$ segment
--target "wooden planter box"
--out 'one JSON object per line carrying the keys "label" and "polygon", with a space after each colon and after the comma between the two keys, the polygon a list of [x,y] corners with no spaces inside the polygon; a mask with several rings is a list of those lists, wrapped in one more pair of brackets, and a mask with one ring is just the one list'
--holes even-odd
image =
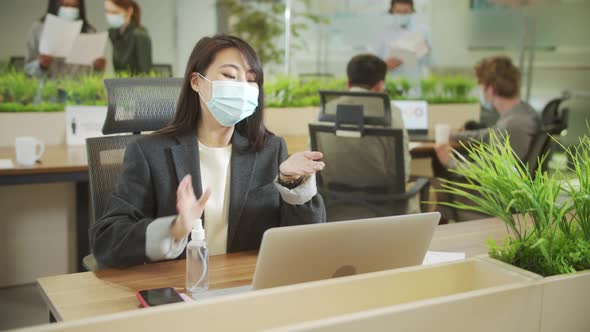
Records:
{"label": "wooden planter box", "polygon": [[173,326],[177,329],[196,329],[204,331],[257,331],[261,330],[376,331],[390,330],[409,331],[538,331],[541,296],[541,287],[535,284],[536,276],[519,270],[479,259],[469,259],[463,261],[431,266],[420,266],[302,284],[221,297],[188,304],[184,303],[100,317],[91,319],[39,327],[44,330],[69,331],[79,330],[92,331],[164,331]]}
{"label": "wooden planter box", "polygon": [[[308,124],[317,120],[319,111],[319,107],[304,107],[300,108],[265,108],[265,124],[269,130],[280,136],[307,136],[309,133]],[[474,104],[435,104],[429,105],[429,128],[433,129],[436,123],[448,123],[454,129],[458,129],[462,128],[465,122],[471,120],[479,121],[480,113],[480,105],[476,103]]]}
{"label": "wooden planter box", "polygon": [[266,108],[264,111],[265,124],[270,131],[279,136],[309,136],[309,124],[317,120],[319,112],[319,107],[302,107],[300,108]]}
{"label": "wooden planter box", "polygon": [[20,112],[16,113],[0,112],[0,146],[9,147],[14,146],[15,138],[21,136],[32,136],[41,140],[47,145],[60,145],[67,144],[80,145],[84,144],[83,136],[73,137],[69,131],[72,127],[72,120],[76,118],[73,114],[79,115],[86,113],[90,116],[84,117],[78,116],[76,120],[79,133],[88,133],[98,128],[99,135],[106,113],[106,106],[95,106],[73,105],[66,107],[66,112]]}
{"label": "wooden planter box", "polygon": [[437,123],[448,123],[452,129],[462,129],[466,121],[473,120],[479,122],[481,104],[475,103],[473,104],[435,104],[429,105],[429,128],[433,129]]}
{"label": "wooden planter box", "polygon": [[65,144],[65,112],[30,112],[8,113],[2,112],[0,115],[0,146],[7,147],[13,147],[15,143],[15,138],[21,136],[31,136],[36,137],[44,141],[46,145],[56,145]]}
{"label": "wooden planter box", "polygon": [[[543,294],[540,318],[541,325],[539,331],[544,332],[562,331],[575,332],[585,332],[590,331],[590,316],[588,312],[590,305],[590,271],[583,271],[572,274],[561,275],[544,278],[537,275],[539,280],[538,284],[542,287]],[[525,273],[529,272],[491,258],[484,258],[484,259],[504,267],[519,269]]]}

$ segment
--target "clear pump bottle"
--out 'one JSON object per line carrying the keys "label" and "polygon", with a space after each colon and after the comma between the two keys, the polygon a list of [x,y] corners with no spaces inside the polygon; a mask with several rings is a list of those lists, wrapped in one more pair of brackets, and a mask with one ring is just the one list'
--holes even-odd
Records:
{"label": "clear pump bottle", "polygon": [[205,238],[205,232],[202,224],[202,220],[199,219],[195,221],[191,235],[191,241],[187,244],[186,253],[186,290],[194,297],[195,294],[208,290],[208,266],[209,250]]}

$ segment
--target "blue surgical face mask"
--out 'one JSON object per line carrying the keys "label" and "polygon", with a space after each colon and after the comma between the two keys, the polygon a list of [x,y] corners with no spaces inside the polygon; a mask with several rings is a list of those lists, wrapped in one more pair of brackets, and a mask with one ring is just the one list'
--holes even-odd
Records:
{"label": "blue surgical face mask", "polygon": [[402,28],[407,29],[409,26],[412,20],[412,15],[410,14],[393,14],[395,20],[395,24]]}
{"label": "blue surgical face mask", "polygon": [[124,16],[125,15],[117,14],[106,14],[106,20],[110,28],[118,29],[119,28],[125,24],[126,20]]}
{"label": "blue surgical face mask", "polygon": [[480,103],[485,110],[491,111],[493,108],[492,103],[486,100],[485,99],[484,93],[482,89],[480,89],[479,98],[480,96]]}
{"label": "blue surgical face mask", "polygon": [[72,7],[60,6],[58,10],[58,17],[71,21],[76,21],[79,17],[79,9],[75,7]]}
{"label": "blue surgical face mask", "polygon": [[207,102],[199,92],[200,97],[206,104],[208,109],[215,118],[222,126],[229,127],[233,126],[239,122],[253,114],[258,106],[259,89],[246,82],[241,82],[221,80],[216,80],[212,82],[198,72],[199,76],[211,83],[212,87],[211,99]]}

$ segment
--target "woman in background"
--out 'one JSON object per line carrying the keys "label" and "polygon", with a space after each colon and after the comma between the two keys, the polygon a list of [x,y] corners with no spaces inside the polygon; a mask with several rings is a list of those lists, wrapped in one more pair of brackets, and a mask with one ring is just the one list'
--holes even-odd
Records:
{"label": "woman in background", "polygon": [[115,71],[128,71],[133,74],[144,73],[148,73],[152,68],[152,57],[151,40],[147,31],[141,24],[140,20],[141,16],[140,8],[136,2],[132,0],[107,0],[104,4],[106,15],[106,19],[110,28],[109,31],[109,37],[113,46],[113,63]]}
{"label": "woman in background", "polygon": [[[70,21],[82,20],[83,23],[81,33],[96,33],[95,29],[87,20],[84,0],[49,0],[47,12],[39,21],[34,22],[27,39],[27,47],[25,59],[25,71],[29,76],[40,77],[46,76],[50,78],[54,78],[64,76],[75,76],[89,73],[92,69],[88,66],[66,64],[64,58],[56,58],[52,56],[40,53],[39,48],[41,36],[46,15],[51,14]],[[94,61],[94,70],[103,70],[105,66],[105,58],[99,58]]]}

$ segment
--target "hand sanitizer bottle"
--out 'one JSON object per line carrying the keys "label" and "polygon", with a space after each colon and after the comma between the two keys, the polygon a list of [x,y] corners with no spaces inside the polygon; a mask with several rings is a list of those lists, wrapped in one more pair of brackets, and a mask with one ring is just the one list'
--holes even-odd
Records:
{"label": "hand sanitizer bottle", "polygon": [[195,221],[191,235],[191,241],[187,244],[186,253],[186,290],[194,297],[197,293],[205,291],[208,289],[208,261],[209,253],[206,241],[205,240],[205,232],[202,225],[202,220],[199,219]]}

